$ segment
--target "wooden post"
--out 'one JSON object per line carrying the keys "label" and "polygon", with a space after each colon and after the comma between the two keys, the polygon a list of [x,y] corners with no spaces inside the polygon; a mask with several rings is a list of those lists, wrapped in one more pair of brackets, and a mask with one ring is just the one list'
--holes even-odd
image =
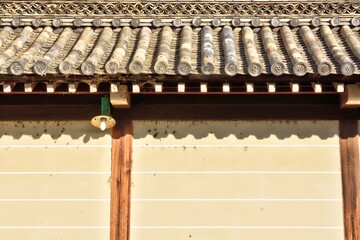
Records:
{"label": "wooden post", "polygon": [[111,190],[111,202],[110,225],[110,240],[129,240],[130,201],[131,167],[132,141],[132,122],[129,120],[120,120],[114,128],[112,134],[112,167]]}
{"label": "wooden post", "polygon": [[341,160],[342,176],[343,196],[344,218],[345,236],[347,240],[360,240],[360,175],[359,152],[358,129],[358,120],[340,120],[340,150]]}

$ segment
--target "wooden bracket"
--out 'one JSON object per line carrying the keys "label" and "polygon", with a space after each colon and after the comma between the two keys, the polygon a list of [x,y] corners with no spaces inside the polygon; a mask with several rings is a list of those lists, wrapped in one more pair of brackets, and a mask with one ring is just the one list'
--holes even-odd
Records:
{"label": "wooden bracket", "polygon": [[360,89],[359,85],[355,84],[350,84],[345,86],[345,90],[344,93],[341,94],[340,100],[341,108],[355,108],[360,107]]}
{"label": "wooden bracket", "polygon": [[121,85],[118,83],[112,83],[110,89],[110,102],[114,108],[130,108],[130,94],[126,85]]}

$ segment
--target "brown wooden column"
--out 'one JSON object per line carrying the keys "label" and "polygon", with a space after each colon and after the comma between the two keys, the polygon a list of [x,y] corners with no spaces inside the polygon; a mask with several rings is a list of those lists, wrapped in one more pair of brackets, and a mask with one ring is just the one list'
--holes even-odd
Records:
{"label": "brown wooden column", "polygon": [[360,240],[360,174],[359,153],[358,120],[340,120],[340,143],[341,163],[342,173],[343,193],[344,215],[345,235],[347,240]]}
{"label": "brown wooden column", "polygon": [[112,132],[112,169],[111,192],[110,235],[110,240],[129,240],[130,198],[131,168],[132,140],[132,124],[131,120],[124,120],[122,121],[118,121]]}

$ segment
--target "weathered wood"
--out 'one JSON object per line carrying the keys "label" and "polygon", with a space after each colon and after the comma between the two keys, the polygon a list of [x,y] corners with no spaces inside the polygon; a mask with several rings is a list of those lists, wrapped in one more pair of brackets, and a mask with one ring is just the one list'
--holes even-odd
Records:
{"label": "weathered wood", "polygon": [[10,27],[7,26],[3,28],[0,33],[0,47],[2,47],[5,42],[11,34],[13,31],[14,30]]}
{"label": "weathered wood", "polygon": [[258,76],[261,74],[262,70],[261,64],[259,58],[254,40],[254,35],[252,29],[249,27],[244,27],[242,30],[242,38],[244,46],[247,63],[248,67],[247,68],[249,74],[254,77]]}
{"label": "weathered wood", "polygon": [[288,26],[283,26],[281,29],[281,33],[282,39],[284,42],[285,47],[287,52],[290,57],[293,67],[293,71],[295,75],[300,76],[304,76],[307,72],[307,66],[299,49],[296,44],[293,34]]}
{"label": "weathered wood", "polygon": [[110,60],[106,63],[105,68],[106,72],[110,74],[114,74],[118,73],[121,64],[125,56],[129,43],[132,32],[131,28],[127,27],[124,27],[121,31],[119,40],[112,55]]}
{"label": "weathered wood", "polygon": [[179,74],[182,75],[186,75],[190,74],[192,67],[191,68],[192,41],[192,33],[193,35],[192,28],[189,26],[184,26],[182,29],[181,34],[181,38],[179,54],[179,63],[177,69]]}
{"label": "weathered wood", "polygon": [[23,47],[25,43],[29,41],[30,38],[32,33],[33,33],[33,29],[30,27],[25,27],[20,34],[11,44],[0,56],[0,67],[1,67],[11,58]]}
{"label": "weathered wood", "polygon": [[331,73],[332,67],[330,63],[326,58],[315,38],[313,33],[311,29],[307,26],[302,26],[300,29],[300,33],[310,54],[312,58],[315,62],[317,66],[317,70],[320,75],[325,76],[329,75]]}
{"label": "weathered wood", "polygon": [[122,121],[118,121],[117,125],[114,127],[112,135],[112,167],[111,190],[111,205],[110,236],[110,240],[129,240],[129,235],[130,203],[130,196],[131,174],[131,164],[132,142],[132,122],[129,120],[124,120]]}
{"label": "weathered wood", "polygon": [[343,75],[348,76],[352,75],[355,71],[355,65],[348,56],[347,57],[344,51],[341,47],[336,40],[334,35],[329,26],[321,26],[320,28],[321,34],[325,40],[325,41],[331,52],[336,61],[340,64],[341,68],[341,71]]}
{"label": "weathered wood", "polygon": [[360,59],[360,43],[354,33],[349,26],[343,26],[342,28],[341,26],[341,31],[342,35],[346,41],[354,55],[359,59]]}
{"label": "weathered wood", "polygon": [[59,71],[63,74],[70,74],[74,68],[81,56],[83,56],[91,38],[93,33],[93,29],[89,27],[84,28],[84,29],[75,45],[67,57],[60,63],[59,67]]}
{"label": "weathered wood", "polygon": [[167,72],[168,68],[170,54],[172,38],[172,31],[171,27],[167,26],[166,26],[164,27],[163,27],[160,39],[159,52],[154,67],[154,71],[158,74],[164,74]]}
{"label": "weathered wood", "polygon": [[213,39],[213,31],[211,27],[210,26],[206,26],[202,28],[202,40],[201,45],[202,43],[201,52],[201,70],[203,74],[208,75],[212,74],[214,70],[214,60]]}
{"label": "weathered wood", "polygon": [[345,238],[348,240],[356,240],[360,239],[360,171],[359,148],[359,136],[358,119],[352,120],[341,120],[339,124],[340,134],[340,147],[341,165],[342,175],[343,197],[344,220],[345,234]]}
{"label": "weathered wood", "polygon": [[111,105],[115,108],[129,108],[130,106],[130,93],[128,90],[128,89],[127,85],[123,85],[119,83],[112,83],[110,87],[110,101]]}
{"label": "weathered wood", "polygon": [[146,58],[146,54],[149,46],[151,34],[151,29],[147,27],[143,27],[140,33],[140,36],[136,51],[134,56],[129,66],[129,71],[134,74],[139,74],[142,72]]}
{"label": "weathered wood", "polygon": [[49,39],[53,31],[51,27],[45,27],[43,30],[27,51],[21,55],[21,57],[16,60],[10,65],[9,70],[13,75],[21,75],[23,72],[26,64],[32,59],[36,56],[36,54],[41,48]]}
{"label": "weathered wood", "polygon": [[33,69],[36,74],[41,75],[45,75],[49,65],[57,58],[60,53],[64,48],[71,37],[73,32],[71,28],[65,28],[57,39],[53,46],[50,48],[43,58],[38,60],[34,65]]}
{"label": "weathered wood", "polygon": [[231,27],[230,26],[226,26],[222,29],[223,45],[225,57],[225,67],[224,69],[226,74],[230,76],[235,76],[238,72],[238,66],[236,53],[235,48],[233,31]]}
{"label": "weathered wood", "polygon": [[285,66],[278,51],[273,35],[273,33],[270,27],[267,26],[262,28],[261,32],[262,36],[262,39],[266,53],[267,53],[267,57],[270,63],[271,67],[271,71],[275,76],[279,76],[283,74],[285,69]]}
{"label": "weathered wood", "polygon": [[341,108],[356,108],[360,107],[360,86],[357,84],[348,84],[345,86],[345,90],[340,96],[340,104]]}
{"label": "weathered wood", "polygon": [[106,51],[106,50],[110,43],[111,38],[113,34],[113,30],[109,27],[105,27],[102,32],[100,36],[96,45],[92,51],[89,57],[82,63],[81,68],[82,73],[86,75],[93,75],[97,67],[98,63],[103,57]]}

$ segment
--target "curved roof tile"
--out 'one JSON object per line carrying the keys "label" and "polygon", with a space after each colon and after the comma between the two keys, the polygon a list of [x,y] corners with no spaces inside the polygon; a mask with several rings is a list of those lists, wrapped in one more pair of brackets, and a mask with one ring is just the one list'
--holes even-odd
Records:
{"label": "curved roof tile", "polygon": [[[307,73],[324,75],[333,74],[342,74],[346,76],[353,74],[360,74],[360,63],[359,56],[360,42],[359,29],[347,26],[335,27],[324,26],[313,28],[306,26],[299,28],[290,28],[286,26],[271,28],[266,26],[257,28],[243,27],[184,27],[172,28],[165,26],[158,28],[139,27],[132,29],[128,27],[118,28],[101,27],[93,29],[89,27],[73,29],[69,28],[53,29],[49,27],[43,28],[33,28],[29,27],[12,29],[8,27],[0,28],[0,74],[35,74],[39,75],[52,74],[79,75],[106,74],[158,74],[175,75],[199,74],[230,75],[249,75],[255,77],[264,74],[271,75],[292,74],[301,76]],[[15,71],[18,67],[22,71]]]}

